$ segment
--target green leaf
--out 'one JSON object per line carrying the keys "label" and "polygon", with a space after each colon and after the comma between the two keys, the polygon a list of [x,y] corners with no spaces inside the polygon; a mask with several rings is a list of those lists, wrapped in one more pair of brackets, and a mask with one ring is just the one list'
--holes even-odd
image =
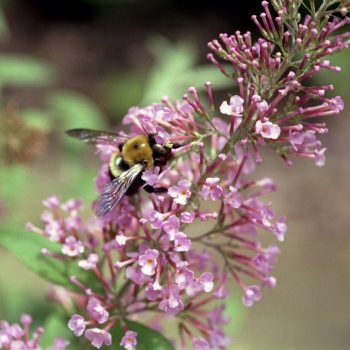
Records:
{"label": "green leaf", "polygon": [[62,286],[74,291],[81,291],[71,283],[69,279],[70,276],[76,276],[79,281],[96,292],[99,293],[103,291],[102,287],[98,280],[91,272],[81,269],[75,261],[69,262],[56,259],[50,257],[46,257],[41,254],[41,250],[44,248],[53,253],[60,253],[60,245],[57,243],[49,241],[47,238],[34,233],[14,231],[16,232],[1,233],[0,238],[0,245],[2,245],[19,259],[23,264],[43,278],[51,282]]}
{"label": "green leaf", "polygon": [[61,315],[57,312],[53,312],[47,319],[44,326],[45,331],[40,343],[42,348],[46,348],[53,345],[54,340],[59,337],[64,339],[70,341],[74,340],[72,332],[68,329],[67,325],[67,321],[63,315]]}
{"label": "green leaf", "polygon": [[164,37],[157,37],[152,40],[150,44],[150,49],[156,59],[154,66],[151,72],[147,83],[145,87],[145,94],[142,101],[143,104],[160,101],[163,96],[168,95],[175,99],[181,96],[184,92],[179,84],[179,77],[183,76],[184,72],[188,72],[194,65],[198,55],[193,45],[187,43],[183,43],[175,45],[170,44]]}
{"label": "green leaf", "polygon": [[105,126],[103,115],[97,106],[87,97],[82,94],[75,91],[63,90],[51,94],[48,98],[48,107],[60,120],[65,128],[84,128],[101,129]]}
{"label": "green leaf", "polygon": [[0,55],[0,88],[7,85],[16,86],[39,85],[43,85],[51,83],[54,79],[54,72],[52,68],[46,63],[40,60],[30,57],[22,55]]}
{"label": "green leaf", "polygon": [[[48,98],[48,105],[49,109],[54,115],[55,119],[59,120],[64,129],[83,128],[97,129],[104,130],[105,126],[103,115],[99,109],[89,98],[78,92],[66,90],[62,90],[51,94]],[[76,152],[81,152],[85,147],[79,142],[70,138],[62,133],[64,143],[69,151],[69,155],[71,151]]]}
{"label": "green leaf", "polygon": [[[173,350],[175,349],[169,340],[159,333],[137,322],[127,320],[126,323],[128,329],[137,333],[137,350]],[[120,350],[123,348],[119,344],[121,340],[124,335],[124,331],[120,325],[115,325],[112,331],[113,341],[113,348]]]}

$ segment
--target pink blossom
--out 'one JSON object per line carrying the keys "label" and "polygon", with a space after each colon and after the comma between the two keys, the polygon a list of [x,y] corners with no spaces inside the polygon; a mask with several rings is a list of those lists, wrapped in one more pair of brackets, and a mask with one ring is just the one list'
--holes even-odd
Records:
{"label": "pink blossom", "polygon": [[85,251],[84,246],[82,242],[77,240],[74,236],[70,236],[65,239],[65,243],[62,246],[61,250],[63,254],[72,257],[77,256]]}
{"label": "pink blossom", "polygon": [[192,338],[192,345],[194,350],[209,350],[210,348],[208,342],[204,339],[200,337],[194,337],[196,338]]}
{"label": "pink blossom", "polygon": [[142,175],[142,178],[148,185],[153,186],[157,183],[160,171],[160,167],[157,166],[153,168],[155,169],[149,170],[145,170]]}
{"label": "pink blossom", "polygon": [[136,336],[137,338],[137,333],[132,331],[126,331],[126,332],[121,341],[120,344],[123,347],[127,350],[135,350],[136,348],[137,343]]}
{"label": "pink blossom", "polygon": [[184,223],[188,224],[192,223],[195,217],[195,214],[192,212],[182,212],[180,216],[180,219],[182,223]]}
{"label": "pink blossom", "polygon": [[73,331],[76,336],[79,337],[84,333],[86,327],[84,318],[80,315],[76,314],[73,314],[68,323],[68,328],[72,331]]}
{"label": "pink blossom", "polygon": [[325,153],[327,149],[328,148],[323,148],[319,150],[316,150],[315,153],[315,164],[320,167],[325,165]]}
{"label": "pink blossom", "polygon": [[248,307],[252,306],[254,303],[255,302],[260,300],[261,298],[261,292],[259,287],[255,285],[251,285],[253,286],[246,287],[244,291],[244,294],[242,299],[245,306]]}
{"label": "pink blossom", "polygon": [[43,205],[48,208],[52,210],[55,210],[59,208],[60,206],[60,201],[58,197],[56,196],[50,196],[45,200],[43,201]]}
{"label": "pink blossom", "polygon": [[186,205],[187,204],[187,200],[191,197],[191,193],[190,189],[191,187],[191,183],[187,180],[180,180],[178,184],[178,186],[173,186],[168,189],[168,191],[169,195],[173,198],[175,202],[182,205]]}
{"label": "pink blossom", "polygon": [[141,268],[142,273],[148,276],[151,276],[155,274],[155,270],[158,264],[157,258],[158,260],[159,253],[157,250],[153,249],[147,249],[144,254],[140,255],[138,260],[138,264],[142,267]]}
{"label": "pink blossom", "polygon": [[168,219],[169,220],[164,221],[162,225],[163,230],[167,233],[168,236],[170,241],[173,241],[177,232],[179,232],[180,226],[181,224],[179,219],[175,215],[171,215]]}
{"label": "pink blossom", "polygon": [[159,308],[168,314],[172,315],[176,315],[184,309],[184,305],[180,298],[179,294],[180,290],[178,286],[174,284],[170,285],[168,285],[166,290],[164,294],[163,300],[159,303]]}
{"label": "pink blossom", "polygon": [[199,278],[199,282],[205,292],[208,293],[212,291],[214,287],[214,278],[213,274],[209,272],[204,272]]}
{"label": "pink blossom", "polygon": [[92,328],[87,330],[86,330],[84,335],[86,339],[90,341],[91,345],[99,349],[100,347],[101,349],[102,345],[109,346],[112,344],[112,337],[110,333],[105,330],[103,330],[96,328]]}
{"label": "pink blossom", "polygon": [[104,308],[99,300],[95,298],[91,298],[88,303],[87,306],[87,311],[90,317],[97,321],[97,322],[101,324],[106,322],[108,320],[109,316],[109,315],[108,311]]}
{"label": "pink blossom", "polygon": [[239,193],[237,188],[232,186],[229,187],[230,191],[224,196],[224,203],[236,209],[240,207],[244,201],[244,197]]}
{"label": "pink blossom", "polygon": [[178,252],[188,252],[191,246],[191,242],[188,238],[186,234],[182,232],[177,232],[174,237],[174,250]]}
{"label": "pink blossom", "polygon": [[268,139],[272,139],[276,140],[280,136],[281,130],[279,126],[269,121],[261,122],[261,120],[258,120],[255,125],[255,132],[263,137]]}
{"label": "pink blossom", "polygon": [[220,180],[219,178],[207,178],[206,181],[205,186],[204,184],[200,193],[201,197],[206,200],[210,194],[212,200],[215,201],[219,200],[223,193],[223,190],[218,184]]}
{"label": "pink blossom", "polygon": [[236,95],[235,95],[230,98],[230,101],[228,105],[227,101],[222,102],[221,106],[220,107],[220,112],[227,115],[232,116],[241,116],[243,112],[243,107],[244,101],[240,96]]}
{"label": "pink blossom", "polygon": [[86,260],[84,259],[79,261],[78,264],[80,267],[86,270],[90,270],[96,268],[97,262],[98,264],[99,259],[98,255],[94,253],[91,253]]}

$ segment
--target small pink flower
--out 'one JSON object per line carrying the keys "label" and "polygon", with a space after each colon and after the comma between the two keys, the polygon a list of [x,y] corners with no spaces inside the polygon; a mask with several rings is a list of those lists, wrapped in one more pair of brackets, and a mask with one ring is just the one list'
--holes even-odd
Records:
{"label": "small pink flower", "polygon": [[244,101],[240,96],[236,95],[235,95],[230,98],[230,102],[228,105],[227,101],[222,102],[220,106],[220,112],[227,115],[232,116],[241,116],[243,112],[243,107]]}
{"label": "small pink flower", "polygon": [[52,210],[58,209],[60,206],[60,202],[58,197],[56,196],[50,196],[50,197],[43,201],[43,205],[49,209]]}
{"label": "small pink flower", "polygon": [[185,212],[181,213],[180,219],[182,223],[186,223],[187,224],[192,223],[195,217],[195,214],[192,212]]}
{"label": "small pink flower", "polygon": [[239,193],[237,188],[232,186],[230,186],[230,192],[227,193],[224,198],[224,203],[236,209],[240,207],[244,201],[244,197]]}
{"label": "small pink flower", "polygon": [[178,286],[174,284],[168,286],[166,291],[165,292],[165,296],[163,300],[159,303],[159,308],[163,311],[170,315],[175,315],[182,311],[184,309],[184,305],[180,298],[179,294],[180,290]]}
{"label": "small pink flower", "polygon": [[269,121],[261,122],[261,120],[258,120],[255,125],[255,132],[265,138],[270,139],[276,139],[280,136],[281,130],[279,126]]}
{"label": "small pink flower", "polygon": [[101,324],[106,322],[109,318],[109,314],[107,310],[103,307],[99,300],[95,298],[91,298],[88,303],[87,308],[87,309],[89,316],[99,323]]}
{"label": "small pink flower", "polygon": [[97,254],[93,253],[91,254],[90,254],[86,260],[80,260],[78,263],[79,266],[85,270],[90,270],[94,268],[96,268],[97,263],[99,262],[99,258]]}
{"label": "small pink flower", "polygon": [[203,290],[204,291],[208,293],[212,291],[214,287],[214,281],[213,283],[214,278],[213,274],[208,272],[204,272],[199,278],[199,282]]}
{"label": "small pink flower", "polygon": [[109,346],[112,344],[112,339],[111,334],[106,331],[107,330],[103,330],[96,328],[93,328],[86,330],[84,335],[86,339],[90,341],[91,345],[99,349],[100,347],[101,349],[102,345]]}
{"label": "small pink flower", "polygon": [[60,207],[64,210],[72,214],[75,214],[82,209],[82,202],[78,199],[71,199],[69,200]]}
{"label": "small pink flower", "polygon": [[284,241],[284,237],[287,230],[286,218],[285,216],[281,216],[274,225],[272,231],[279,241]]}
{"label": "small pink flower", "polygon": [[330,100],[334,108],[333,109],[334,113],[338,113],[344,109],[344,103],[343,99],[339,96],[336,96],[336,97]]}
{"label": "small pink flower", "polygon": [[184,263],[182,267],[180,264],[177,264],[177,267],[175,275],[175,281],[177,285],[178,285],[180,289],[185,289],[188,284],[192,283],[192,282],[194,279],[194,272],[191,270],[187,268],[188,263]]}
{"label": "small pink flower", "polygon": [[65,239],[65,243],[62,245],[61,252],[65,255],[72,257],[73,257],[77,256],[85,251],[84,246],[82,242],[77,240],[74,236],[70,236]]}
{"label": "small pink flower", "polygon": [[186,234],[182,232],[177,232],[174,237],[174,250],[178,252],[186,252],[190,250],[191,245],[191,241],[188,239]]}
{"label": "small pink flower", "polygon": [[328,148],[323,148],[319,150],[316,150],[315,153],[315,162],[316,166],[317,166],[321,167],[325,165],[325,153],[327,149]]}
{"label": "small pink flower", "polygon": [[168,236],[170,241],[173,241],[177,232],[179,232],[180,226],[181,224],[179,219],[175,215],[171,215],[168,219],[169,220],[164,221],[163,225],[162,226],[163,230],[167,233]]}
{"label": "small pink flower", "polygon": [[210,194],[212,201],[216,201],[222,196],[223,192],[223,190],[218,184],[220,180],[219,178],[207,178],[206,180],[206,184],[204,185],[203,186],[201,191],[200,194],[203,199],[207,200],[207,199]]}
{"label": "small pink flower", "polygon": [[268,110],[269,106],[267,102],[265,100],[261,100],[263,101],[257,103],[257,109],[258,109],[260,113],[264,113]]}
{"label": "small pink flower", "polygon": [[127,350],[135,350],[136,348],[137,343],[136,336],[137,338],[137,333],[132,331],[126,331],[126,332],[122,339],[120,343],[120,346],[124,347]]}
{"label": "small pink flower", "polygon": [[178,184],[178,186],[173,186],[168,189],[168,192],[171,197],[174,198],[175,203],[183,205],[187,205],[187,201],[191,196],[191,190],[190,192],[191,185],[190,181],[186,180],[180,180]]}
{"label": "small pink flower", "polygon": [[148,185],[153,186],[157,183],[160,171],[160,167],[156,166],[154,169],[150,170],[145,170],[142,175],[142,178]]}
{"label": "small pink flower", "polygon": [[254,302],[261,300],[261,292],[259,286],[253,285],[245,288],[243,298],[242,296],[243,304],[247,307],[253,306]]}
{"label": "small pink flower", "polygon": [[141,268],[142,273],[148,276],[151,276],[155,274],[155,270],[157,266],[158,262],[157,260],[159,255],[158,251],[154,249],[147,249],[144,254],[140,255],[138,260],[138,264],[142,267]]}
{"label": "small pink flower", "polygon": [[80,337],[84,332],[86,327],[84,318],[80,315],[76,314],[73,314],[68,323],[68,328],[72,331],[74,332],[75,336]]}
{"label": "small pink flower", "polygon": [[207,341],[200,337],[194,337],[196,338],[192,338],[192,345],[194,350],[208,350],[210,349],[209,345]]}

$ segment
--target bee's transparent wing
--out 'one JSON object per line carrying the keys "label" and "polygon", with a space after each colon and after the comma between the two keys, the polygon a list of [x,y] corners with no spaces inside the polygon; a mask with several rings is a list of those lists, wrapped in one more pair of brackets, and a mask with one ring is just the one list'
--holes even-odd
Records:
{"label": "bee's transparent wing", "polygon": [[77,128],[79,129],[71,129],[66,131],[66,134],[72,137],[87,143],[94,144],[110,144],[115,145],[119,143],[123,143],[126,139],[119,136],[115,133],[103,131],[94,130],[90,129],[83,129]]}
{"label": "bee's transparent wing", "polygon": [[120,201],[123,197],[129,188],[144,169],[144,166],[140,164],[136,164],[129,169],[123,172],[116,178],[111,182],[106,185],[103,189],[101,195],[96,204],[96,209],[95,211],[97,216],[101,216],[105,215],[111,211]]}

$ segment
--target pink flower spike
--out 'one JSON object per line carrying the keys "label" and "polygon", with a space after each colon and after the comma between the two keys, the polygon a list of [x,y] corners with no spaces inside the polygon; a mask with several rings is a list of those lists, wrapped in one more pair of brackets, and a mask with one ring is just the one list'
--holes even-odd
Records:
{"label": "pink flower spike", "polygon": [[68,328],[76,335],[74,336],[80,337],[84,332],[86,327],[84,318],[81,315],[77,314],[73,314],[68,323]]}
{"label": "pink flower spike", "polygon": [[159,253],[157,250],[153,249],[147,249],[144,254],[140,255],[138,260],[138,264],[142,267],[141,268],[142,273],[148,276],[151,276],[155,274],[155,271],[158,263],[157,258],[158,260]]}
{"label": "pink flower spike", "polygon": [[95,298],[91,298],[88,303],[87,307],[87,311],[90,317],[92,318],[100,324],[105,323],[108,319],[109,318],[109,314],[105,308],[102,305],[99,300]]}
{"label": "pink flower spike", "polygon": [[254,303],[255,302],[260,300],[261,298],[261,292],[259,286],[255,285],[253,285],[245,288],[243,298],[242,296],[243,304],[247,307],[251,307]]}
{"label": "pink flower spike", "polygon": [[236,95],[235,95],[230,98],[230,102],[228,105],[227,101],[222,102],[220,106],[220,112],[227,115],[232,116],[241,116],[243,112],[243,107],[244,101],[240,96]]}
{"label": "pink flower spike", "polygon": [[70,236],[65,239],[65,243],[62,245],[61,252],[65,255],[72,257],[78,256],[79,255],[85,251],[84,246],[82,242],[77,240],[74,236]]}
{"label": "pink flower spike", "polygon": [[191,185],[190,181],[186,180],[183,180],[179,181],[178,186],[173,186],[168,189],[168,192],[171,197],[174,198],[175,203],[182,205],[186,205],[187,204],[187,200],[191,197],[191,193],[190,189]]}
{"label": "pink flower spike", "polygon": [[97,254],[93,253],[91,254],[90,254],[86,260],[80,260],[78,263],[79,266],[85,270],[90,270],[94,268],[96,268],[97,263],[99,262],[99,258]]}
{"label": "pink flower spike", "polygon": [[96,328],[92,328],[87,330],[86,330],[84,335],[86,339],[90,341],[91,345],[99,349],[100,347],[101,349],[102,345],[109,346],[112,344],[112,338],[110,333],[104,330],[103,330]]}
{"label": "pink flower spike", "polygon": [[132,331],[126,331],[126,332],[122,339],[120,343],[120,346],[124,347],[127,350],[135,350],[136,348],[137,343],[136,336],[137,338],[137,333]]}
{"label": "pink flower spike", "polygon": [[281,130],[279,126],[278,125],[268,121],[264,122],[261,122],[261,120],[258,120],[255,125],[255,132],[263,137],[268,139],[272,139],[276,140],[280,136]]}

